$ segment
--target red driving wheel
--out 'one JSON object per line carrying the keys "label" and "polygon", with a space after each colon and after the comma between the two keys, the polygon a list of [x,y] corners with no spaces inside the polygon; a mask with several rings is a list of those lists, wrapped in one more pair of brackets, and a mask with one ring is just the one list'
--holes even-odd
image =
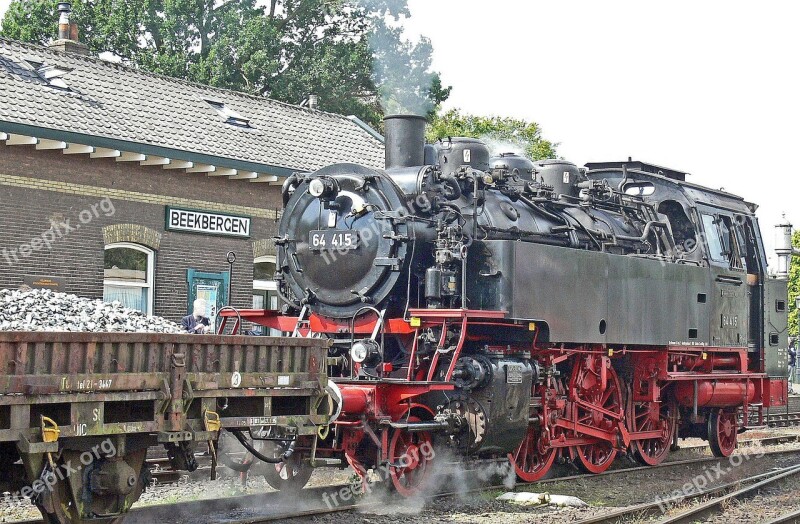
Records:
{"label": "red driving wheel", "polygon": [[516,474],[522,482],[533,482],[542,479],[549,471],[558,452],[557,448],[550,447],[547,435],[542,433],[539,426],[530,425],[525,436],[517,450],[508,457],[514,465]]}
{"label": "red driving wheel", "polygon": [[737,447],[737,417],[735,411],[725,411],[722,409],[715,409],[711,411],[708,420],[708,439],[713,455],[717,457],[729,457]]}
{"label": "red driving wheel", "polygon": [[[578,400],[583,402],[576,406],[577,422],[610,433],[616,433],[618,421],[622,419],[623,408],[622,393],[617,374],[608,359],[596,354],[579,356],[574,366],[570,383]],[[602,473],[610,467],[617,455],[617,449],[608,441],[600,440],[595,443],[575,446],[576,463],[579,468],[590,473]],[[610,417],[601,411],[588,406],[596,406],[607,412],[619,414],[620,419]],[[604,386],[602,378],[604,372],[606,378]]]}
{"label": "red driving wheel", "polygon": [[633,432],[644,432],[659,431],[661,436],[654,438],[632,441],[631,445],[635,458],[642,464],[653,466],[660,464],[668,456],[676,425],[677,408],[673,402],[669,401],[662,402],[634,402],[632,407],[630,424]]}
{"label": "red driving wheel", "polygon": [[[422,489],[430,472],[433,458],[433,448],[430,436],[427,432],[410,432],[403,429],[394,429],[389,446],[389,460],[390,464],[389,471],[393,487],[400,494],[407,497],[414,495]],[[419,422],[420,418],[412,416],[406,419],[410,422]]]}

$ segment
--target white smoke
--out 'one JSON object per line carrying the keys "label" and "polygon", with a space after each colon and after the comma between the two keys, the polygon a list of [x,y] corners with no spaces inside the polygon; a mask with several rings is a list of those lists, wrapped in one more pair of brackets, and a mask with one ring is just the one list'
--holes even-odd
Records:
{"label": "white smoke", "polygon": [[484,135],[478,138],[487,145],[491,156],[498,156],[503,153],[513,153],[526,158],[530,159],[524,144],[520,141],[518,142],[507,139],[500,139],[490,135]]}
{"label": "white smoke", "polygon": [[371,20],[372,29],[369,38],[369,46],[373,56],[373,80],[377,88],[381,106],[385,114],[412,114],[426,117],[434,108],[434,103],[429,96],[436,76],[431,70],[432,45],[429,39],[421,35],[406,36],[402,22],[411,15],[407,8],[387,10],[381,14],[374,13],[375,0],[355,0],[355,4],[368,10],[373,9]]}

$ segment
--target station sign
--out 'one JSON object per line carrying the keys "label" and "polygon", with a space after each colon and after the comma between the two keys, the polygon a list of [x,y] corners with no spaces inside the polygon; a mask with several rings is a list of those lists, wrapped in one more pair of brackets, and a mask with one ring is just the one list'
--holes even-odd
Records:
{"label": "station sign", "polygon": [[245,238],[249,238],[251,234],[251,221],[250,217],[198,210],[186,209],[166,206],[165,225],[166,230]]}

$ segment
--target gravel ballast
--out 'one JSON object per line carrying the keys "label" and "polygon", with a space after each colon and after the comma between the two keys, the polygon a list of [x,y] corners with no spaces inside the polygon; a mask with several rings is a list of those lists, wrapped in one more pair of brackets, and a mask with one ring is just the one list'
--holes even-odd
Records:
{"label": "gravel ballast", "polygon": [[117,301],[109,303],[45,289],[23,290],[15,290],[1,289],[0,294],[0,331],[94,332],[121,332],[178,334],[185,332],[179,325],[162,317],[148,316],[138,311],[125,307]]}

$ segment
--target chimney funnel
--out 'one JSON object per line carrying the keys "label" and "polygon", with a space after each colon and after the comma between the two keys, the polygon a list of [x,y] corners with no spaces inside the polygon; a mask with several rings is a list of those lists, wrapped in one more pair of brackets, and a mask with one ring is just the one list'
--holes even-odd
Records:
{"label": "chimney funnel", "polygon": [[425,137],[425,127],[427,122],[425,117],[414,115],[392,115],[384,118],[385,140],[385,169],[418,166],[424,165]]}
{"label": "chimney funnel", "polygon": [[308,99],[308,108],[312,110],[317,110],[318,108],[319,103],[319,99],[318,95],[314,94],[309,94]]}
{"label": "chimney funnel", "polygon": [[59,2],[57,8],[59,15],[58,40],[70,40],[71,34],[70,22],[71,6],[71,2]]}
{"label": "chimney funnel", "polygon": [[58,35],[58,39],[49,45],[50,48],[61,52],[87,56],[89,52],[88,46],[79,41],[77,24],[70,20],[72,9],[70,2],[59,2],[57,5],[57,10],[59,14]]}

